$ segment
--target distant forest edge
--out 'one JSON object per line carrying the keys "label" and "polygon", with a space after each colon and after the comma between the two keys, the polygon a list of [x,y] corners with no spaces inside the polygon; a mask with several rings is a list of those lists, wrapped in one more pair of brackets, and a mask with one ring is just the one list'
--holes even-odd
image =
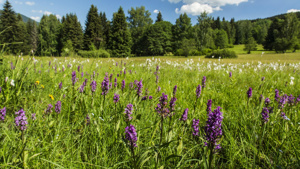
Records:
{"label": "distant forest edge", "polygon": [[300,25],[299,23],[300,13],[293,13],[283,14],[263,19],[235,21],[233,17],[228,21],[221,17],[214,18],[205,13],[198,16],[197,24],[192,25],[191,20],[186,13],[180,15],[175,24],[163,20],[163,14],[159,12],[155,21],[150,18],[151,13],[143,6],[134,8],[128,10],[129,17],[126,17],[122,6],[114,13],[111,22],[106,17],[105,12],[99,12],[96,6],[91,5],[87,15],[84,31],[76,15],[72,13],[64,15],[60,20],[54,15],[44,15],[39,23],[31,19],[20,14],[16,14],[9,1],[6,1],[1,11],[0,20],[0,43],[5,50],[5,54],[9,54],[20,55],[18,54],[41,56],[70,56],[93,57],[123,57],[146,56],[194,56],[205,55],[209,57],[217,53],[221,55],[228,54],[234,57],[234,54],[224,48],[231,48],[236,44],[245,44],[244,50],[249,53],[257,49],[257,44],[262,44],[265,50],[280,52],[285,52],[288,50],[294,52],[300,48]]}

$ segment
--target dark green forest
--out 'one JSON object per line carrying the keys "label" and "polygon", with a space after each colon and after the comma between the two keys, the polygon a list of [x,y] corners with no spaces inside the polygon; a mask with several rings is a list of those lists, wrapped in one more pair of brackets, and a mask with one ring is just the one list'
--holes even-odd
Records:
{"label": "dark green forest", "polygon": [[205,13],[198,15],[197,24],[192,25],[191,20],[187,14],[181,14],[174,25],[168,21],[164,21],[163,14],[159,12],[155,21],[151,20],[151,13],[143,6],[129,9],[127,18],[122,7],[115,12],[111,21],[107,19],[105,12],[100,11],[92,4],[87,14],[84,29],[77,17],[76,14],[70,13],[59,19],[54,15],[44,15],[39,23],[32,20],[28,20],[24,21],[24,17],[14,11],[12,5],[6,1],[1,12],[0,19],[0,43],[5,49],[5,54],[22,55],[49,56],[71,56],[94,57],[107,57],[162,56],[193,56],[204,55],[212,52],[217,49],[231,48],[236,44],[245,44],[245,50],[249,52],[256,49],[256,44],[262,44],[265,50],[273,50],[280,53],[289,50],[294,52],[300,48],[299,17],[299,13],[290,13],[264,19],[248,20],[235,21],[234,17],[229,20],[220,17],[214,18]]}

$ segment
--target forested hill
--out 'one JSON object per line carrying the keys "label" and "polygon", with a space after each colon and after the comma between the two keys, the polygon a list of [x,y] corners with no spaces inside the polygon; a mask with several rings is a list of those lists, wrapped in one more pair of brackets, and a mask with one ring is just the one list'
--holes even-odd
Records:
{"label": "forested hill", "polygon": [[[255,21],[260,20],[269,19],[273,21],[275,18],[284,19],[286,17],[287,13],[283,13],[285,14],[281,14],[269,17],[265,18],[260,18],[251,20],[251,21]],[[300,12],[295,12],[297,16],[297,18],[299,18],[300,20]]]}
{"label": "forested hill", "polygon": [[[22,14],[20,14],[23,20],[24,23],[25,21],[25,23],[29,21],[36,22],[37,24],[39,23],[34,20]],[[2,14],[3,10],[0,10],[0,16]],[[17,14],[18,14],[18,13],[17,12]]]}

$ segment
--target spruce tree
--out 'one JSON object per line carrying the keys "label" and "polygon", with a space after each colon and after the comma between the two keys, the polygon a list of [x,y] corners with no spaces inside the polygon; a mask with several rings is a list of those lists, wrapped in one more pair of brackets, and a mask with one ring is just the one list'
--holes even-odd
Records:
{"label": "spruce tree", "polygon": [[99,14],[100,19],[101,31],[102,36],[102,40],[100,46],[100,48],[103,48],[105,49],[109,46],[107,46],[109,42],[110,25],[110,22],[107,20],[105,12],[100,12],[100,16]]}
{"label": "spruce tree", "polygon": [[84,33],[84,37],[83,44],[85,50],[89,50],[91,45],[94,45],[97,49],[100,47],[101,35],[101,29],[100,20],[97,7],[96,7],[93,5],[91,5],[91,7],[88,13],[85,25],[86,25]]}
{"label": "spruce tree", "polygon": [[111,36],[110,47],[112,51],[113,56],[116,57],[126,57],[130,55],[131,51],[131,39],[129,30],[127,28],[127,24],[125,15],[122,7],[120,7],[117,13],[114,13],[112,21]]}
{"label": "spruce tree", "polygon": [[[16,42],[17,38],[16,37],[18,29],[18,22],[15,11],[12,9],[12,5],[10,4],[8,0],[4,3],[3,10],[0,16],[1,26],[1,30],[2,34],[0,35],[1,43],[11,43]],[[15,54],[17,53],[16,45],[10,44],[8,48],[8,51],[10,51]]]}
{"label": "spruce tree", "polygon": [[162,15],[160,11],[159,12],[157,16],[157,18],[155,22],[158,22],[163,21]]}
{"label": "spruce tree", "polygon": [[64,48],[66,45],[68,40],[70,40],[72,43],[72,48],[73,48],[75,52],[77,52],[82,48],[83,38],[83,33],[81,25],[76,15],[71,13],[72,14],[67,14],[65,18],[64,16],[64,22],[62,23],[61,34],[60,36],[61,40],[61,48]]}

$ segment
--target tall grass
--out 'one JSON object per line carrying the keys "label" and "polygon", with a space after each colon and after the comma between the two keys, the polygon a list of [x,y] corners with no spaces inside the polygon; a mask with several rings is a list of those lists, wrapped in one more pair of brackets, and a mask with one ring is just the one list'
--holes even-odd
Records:
{"label": "tall grass", "polygon": [[[128,59],[95,59],[6,57],[0,71],[1,100],[0,109],[6,107],[7,111],[5,120],[0,122],[1,129],[0,136],[0,168],[177,168],[208,168],[209,155],[208,150],[204,145],[205,140],[203,128],[207,122],[206,102],[212,98],[212,111],[219,105],[224,117],[222,124],[223,135],[219,141],[222,148],[214,154],[212,164],[213,168],[300,168],[300,139],[299,134],[300,124],[299,113],[300,103],[291,105],[286,104],[283,110],[289,119],[284,119],[274,97],[275,88],[279,90],[281,97],[285,94],[292,94],[296,97],[300,96],[299,63],[300,56],[293,56],[293,60],[275,59],[260,63],[258,59],[252,63],[242,57],[237,60],[214,60],[192,57],[194,59],[170,58],[148,59],[144,58]],[[174,85],[178,86],[176,97],[175,113],[170,124],[171,118],[167,117],[163,120],[165,124],[160,132],[161,117],[155,110],[162,93],[168,94],[170,101]],[[137,133],[137,146],[134,150],[135,157],[133,162],[131,147],[125,137],[125,128],[128,124],[124,113],[126,105],[133,104],[133,118],[130,123],[135,126]],[[263,102],[259,100],[260,94],[271,99],[270,107],[275,107],[268,123],[262,123],[261,111],[264,106]],[[14,125],[15,112],[23,108],[28,119],[28,127],[23,133]],[[116,78],[118,83],[117,87],[112,86],[107,95],[101,95],[101,85],[106,73],[113,74],[111,82]],[[138,97],[135,88],[131,89],[128,83],[142,80],[143,85],[142,96],[148,90],[153,99],[142,101],[142,97]],[[52,108],[52,113],[44,113],[49,104],[55,105],[58,101],[62,101],[62,111],[58,114]],[[201,92],[201,97],[196,101],[196,87],[201,84],[203,75],[207,77],[206,86]],[[192,119],[199,119],[200,132],[198,137],[192,136]],[[187,122],[180,121],[181,115],[186,108],[190,109]],[[97,83],[97,88],[93,96],[89,85],[94,79]],[[83,93],[79,93],[79,89],[86,77],[88,81]],[[158,64],[160,66],[158,85],[154,73]],[[76,71],[77,81],[72,87],[72,71]],[[253,87],[253,96],[248,100],[247,93],[248,88]],[[120,102],[114,104],[113,99],[115,93],[120,95]],[[127,83],[125,89],[122,93],[121,86],[122,79]],[[36,120],[31,119],[32,113],[36,113]],[[87,114],[90,118],[91,123],[87,124]],[[11,70],[11,61],[16,68]],[[156,92],[159,85],[163,90]],[[120,71],[124,72],[125,68],[127,73],[120,75]],[[262,77],[266,77],[264,81],[260,81]],[[62,89],[58,87],[62,81]],[[13,79],[15,85],[10,85]],[[298,63],[291,63],[296,59]],[[192,111],[195,105],[196,112]],[[232,77],[228,76],[232,71]]]}

